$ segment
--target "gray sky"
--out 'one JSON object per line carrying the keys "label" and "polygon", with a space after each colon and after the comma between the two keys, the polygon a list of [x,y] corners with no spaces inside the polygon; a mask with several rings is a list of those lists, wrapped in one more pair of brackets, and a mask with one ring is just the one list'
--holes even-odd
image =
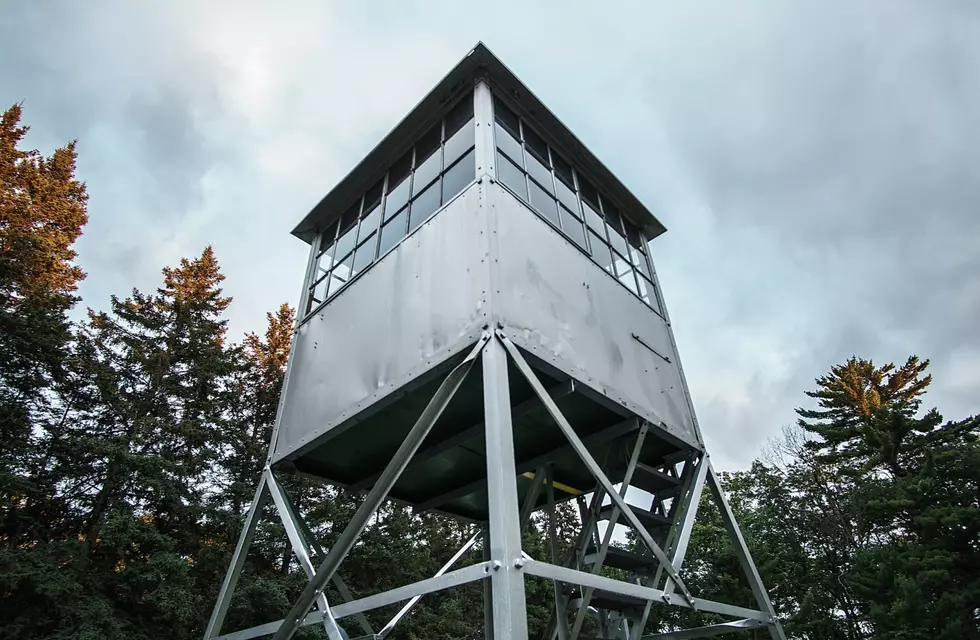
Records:
{"label": "gray sky", "polygon": [[745,467],[793,416],[813,378],[850,355],[902,362],[911,352],[932,359],[936,381],[927,400],[952,419],[977,412],[980,379],[980,5],[973,2],[845,1],[814,2],[635,2],[616,6],[601,2],[498,2],[465,8],[461,2],[263,3],[7,2],[0,28],[0,107],[24,100],[29,144],[46,152],[72,138],[79,138],[80,177],[88,183],[90,222],[77,248],[88,277],[81,289],[85,305],[105,309],[110,294],[157,287],[162,268],[213,243],[226,274],[233,333],[263,329],[265,311],[298,298],[306,246],[288,234],[292,227],[476,42],[482,39],[664,222],[670,231],[652,246],[699,416],[717,467]]}

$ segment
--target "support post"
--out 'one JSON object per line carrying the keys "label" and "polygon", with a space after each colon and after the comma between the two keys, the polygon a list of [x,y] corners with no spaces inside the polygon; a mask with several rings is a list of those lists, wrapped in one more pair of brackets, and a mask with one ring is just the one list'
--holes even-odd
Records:
{"label": "support post", "polygon": [[[315,573],[308,546],[288,504],[285,494],[269,467],[265,467],[264,476],[274,503],[278,511],[293,552],[306,575],[308,579],[312,579]],[[319,609],[323,615],[323,624],[329,640],[345,640],[331,611],[325,593],[321,592],[317,597],[316,602]]]}
{"label": "support post", "polygon": [[494,639],[526,640],[528,636],[520,523],[516,479],[516,469],[506,353],[498,340],[492,338],[484,347],[483,356],[484,392],[490,544],[492,563],[491,583]]}
{"label": "support post", "polygon": [[259,519],[267,498],[265,491],[266,485],[264,474],[259,482],[247,515],[228,569],[220,589],[219,594],[204,634],[204,640],[208,640],[220,634],[235,587],[239,578]]}
{"label": "support post", "polygon": [[716,473],[710,464],[710,460],[706,460],[708,467],[708,485],[718,505],[724,525],[732,540],[734,549],[750,587],[761,610],[770,615],[769,630],[772,640],[786,640],[785,634],[777,617],[767,592],[729,505]]}

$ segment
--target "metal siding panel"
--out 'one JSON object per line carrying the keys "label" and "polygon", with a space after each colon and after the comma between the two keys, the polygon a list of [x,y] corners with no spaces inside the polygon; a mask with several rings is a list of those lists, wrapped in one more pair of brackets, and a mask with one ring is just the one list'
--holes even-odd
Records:
{"label": "metal siding panel", "polygon": [[[499,263],[494,284],[494,321],[502,323],[508,336],[520,346],[656,424],[664,423],[672,434],[698,448],[693,423],[665,321],[501,186],[495,184],[488,186],[488,202],[496,209],[499,243]],[[649,347],[672,360],[668,362],[651,351]]]}
{"label": "metal siding panel", "polygon": [[479,339],[489,314],[487,302],[488,279],[485,222],[480,204],[482,185],[474,184],[362,275],[300,327],[294,349],[291,375],[274,460],[279,460],[316,439]]}

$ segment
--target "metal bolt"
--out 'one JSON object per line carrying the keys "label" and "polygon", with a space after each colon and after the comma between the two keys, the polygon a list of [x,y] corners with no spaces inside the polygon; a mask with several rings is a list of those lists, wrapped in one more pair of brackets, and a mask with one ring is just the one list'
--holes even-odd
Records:
{"label": "metal bolt", "polygon": [[514,561],[514,566],[519,569],[521,569],[524,565],[524,560],[521,558],[518,559]]}
{"label": "metal bolt", "polygon": [[502,564],[498,561],[494,560],[491,565],[494,571],[496,571],[500,569],[501,565]]}

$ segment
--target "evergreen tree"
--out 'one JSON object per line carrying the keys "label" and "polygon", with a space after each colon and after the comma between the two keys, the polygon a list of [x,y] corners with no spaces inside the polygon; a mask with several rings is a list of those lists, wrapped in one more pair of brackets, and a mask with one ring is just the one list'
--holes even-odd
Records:
{"label": "evergreen tree", "polygon": [[74,141],[44,157],[37,151],[18,148],[29,128],[20,124],[22,108],[16,103],[0,116],[0,545],[19,546],[50,535],[46,523],[57,520],[58,507],[53,501],[53,480],[46,465],[45,449],[55,446],[62,408],[55,400],[57,388],[66,379],[64,364],[69,351],[70,329],[67,313],[76,302],[75,289],[84,274],[73,262],[76,256],[73,246],[87,220],[85,185],[75,178],[76,154]]}

